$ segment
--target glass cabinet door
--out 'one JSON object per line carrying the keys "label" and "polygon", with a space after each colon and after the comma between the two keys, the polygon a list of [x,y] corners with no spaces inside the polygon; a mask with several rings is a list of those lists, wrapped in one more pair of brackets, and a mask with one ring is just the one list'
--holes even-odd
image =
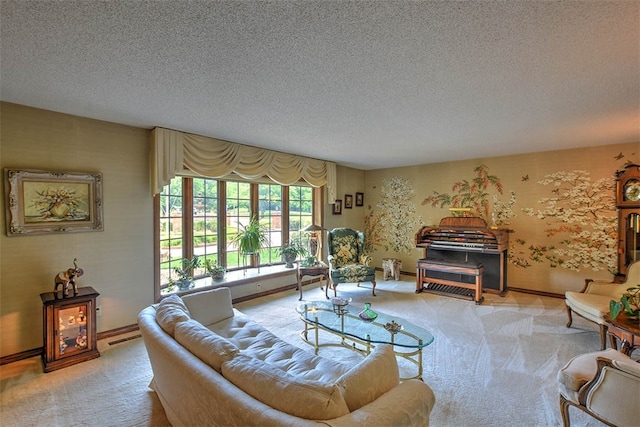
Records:
{"label": "glass cabinet door", "polygon": [[90,313],[90,302],[86,303],[80,304],[67,308],[61,308],[56,310],[58,342],[56,349],[56,358],[69,356],[85,350],[89,347],[90,332],[87,327],[87,313]]}

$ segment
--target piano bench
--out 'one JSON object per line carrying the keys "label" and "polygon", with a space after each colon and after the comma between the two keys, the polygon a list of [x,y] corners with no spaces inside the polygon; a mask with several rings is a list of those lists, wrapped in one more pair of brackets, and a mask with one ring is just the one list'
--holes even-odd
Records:
{"label": "piano bench", "polygon": [[[416,281],[416,293],[427,292],[473,300],[477,304],[481,304],[485,298],[482,296],[483,290],[483,272],[484,268],[482,264],[447,260],[430,259],[426,258],[417,260]],[[473,277],[474,284],[441,278],[428,277],[428,271],[455,274],[462,276]]]}

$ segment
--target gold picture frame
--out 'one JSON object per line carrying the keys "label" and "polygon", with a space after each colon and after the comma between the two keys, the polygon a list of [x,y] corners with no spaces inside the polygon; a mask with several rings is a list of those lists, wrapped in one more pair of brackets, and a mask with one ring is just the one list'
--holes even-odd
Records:
{"label": "gold picture frame", "polygon": [[103,231],[102,188],[102,173],[67,172],[13,169],[5,168],[5,192],[7,196],[6,211],[6,232],[8,236],[19,236],[52,233]]}

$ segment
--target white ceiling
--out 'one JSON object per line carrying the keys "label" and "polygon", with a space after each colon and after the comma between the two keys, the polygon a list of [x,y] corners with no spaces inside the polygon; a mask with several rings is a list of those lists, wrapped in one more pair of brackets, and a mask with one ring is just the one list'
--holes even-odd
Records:
{"label": "white ceiling", "polygon": [[275,150],[319,158],[364,170],[549,150],[640,141],[640,1],[396,1],[392,2],[344,1],[9,1],[1,0],[1,100],[9,102],[145,128],[159,126]]}

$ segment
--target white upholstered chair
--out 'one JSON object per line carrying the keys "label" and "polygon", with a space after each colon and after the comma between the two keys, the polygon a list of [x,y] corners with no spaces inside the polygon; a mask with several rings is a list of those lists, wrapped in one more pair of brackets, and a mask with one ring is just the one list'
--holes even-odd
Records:
{"label": "white upholstered chair", "polygon": [[622,295],[627,289],[640,283],[640,260],[629,266],[625,282],[621,283],[615,283],[599,280],[586,279],[584,288],[579,292],[568,291],[564,294],[568,317],[568,322],[566,326],[570,327],[572,323],[572,312],[586,319],[596,323],[600,327],[601,347],[601,351],[606,348],[607,323],[604,319],[604,315],[609,313],[609,304],[611,300],[619,300]]}
{"label": "white upholstered chair", "polygon": [[584,354],[574,357],[559,371],[557,376],[562,420],[565,427],[570,426],[569,407],[573,406],[579,409],[610,426],[627,427],[637,427],[640,422],[640,363],[635,362],[629,357],[613,349]]}

